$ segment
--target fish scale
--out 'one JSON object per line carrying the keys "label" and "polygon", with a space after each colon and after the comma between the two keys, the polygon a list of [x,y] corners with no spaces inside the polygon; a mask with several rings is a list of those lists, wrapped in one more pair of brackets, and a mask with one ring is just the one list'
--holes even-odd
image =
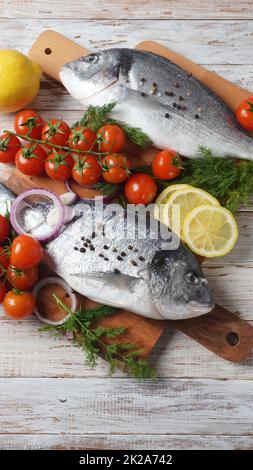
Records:
{"label": "fish scale", "polygon": [[239,125],[233,114],[226,105],[217,95],[195,78],[167,59],[149,52],[127,49],[119,49],[115,48],[91,54],[64,65],[60,72],[60,77],[67,90],[86,107],[91,104],[99,106],[112,101],[117,102],[111,116],[122,121],[133,127],[140,127],[151,139],[157,148],[171,148],[189,158],[197,158],[199,146],[205,146],[221,157],[227,157],[253,159],[253,147],[252,140]]}

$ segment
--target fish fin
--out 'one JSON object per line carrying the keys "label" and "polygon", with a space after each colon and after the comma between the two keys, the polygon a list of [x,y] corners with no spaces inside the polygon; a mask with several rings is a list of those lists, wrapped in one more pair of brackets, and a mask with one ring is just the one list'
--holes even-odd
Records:
{"label": "fish fin", "polygon": [[134,287],[139,280],[140,282],[140,278],[121,273],[117,273],[110,271],[103,272],[102,270],[97,272],[74,273],[71,272],[69,276],[84,279],[101,280],[109,284],[115,285],[119,288],[124,289],[122,290],[128,289],[126,290],[134,291]]}

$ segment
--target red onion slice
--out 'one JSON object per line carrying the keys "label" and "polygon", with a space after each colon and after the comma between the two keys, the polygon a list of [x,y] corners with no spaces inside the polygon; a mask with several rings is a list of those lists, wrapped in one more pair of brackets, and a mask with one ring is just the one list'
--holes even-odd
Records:
{"label": "red onion slice", "polygon": [[20,204],[29,196],[35,195],[42,196],[52,201],[58,212],[58,219],[50,232],[45,235],[40,235],[33,238],[35,238],[42,243],[47,243],[55,239],[61,232],[64,225],[65,211],[60,199],[56,194],[51,191],[43,189],[33,189],[24,192],[17,197],[13,203],[11,209],[10,214],[10,218],[11,224],[16,232],[19,234],[25,234],[25,231],[18,221],[18,217],[20,208]]}
{"label": "red onion slice", "polygon": [[[37,300],[38,295],[40,290],[44,287],[48,285],[56,284],[61,286],[65,289],[69,296],[71,301],[71,305],[70,310],[75,313],[77,306],[77,300],[75,295],[72,291],[68,284],[62,279],[58,277],[46,277],[39,280],[34,287],[32,292],[36,300]],[[69,318],[70,314],[66,314],[66,315],[62,320],[54,321],[43,317],[36,306],[34,310],[34,313],[39,320],[44,323],[51,325],[60,325],[64,323]]]}

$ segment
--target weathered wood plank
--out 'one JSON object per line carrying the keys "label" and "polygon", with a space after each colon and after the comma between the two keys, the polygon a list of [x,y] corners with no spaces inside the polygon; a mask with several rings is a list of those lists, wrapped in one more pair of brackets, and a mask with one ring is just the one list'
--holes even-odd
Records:
{"label": "weathered wood plank", "polygon": [[[220,21],[209,20],[201,21],[185,21],[179,20],[165,21],[153,20],[149,23],[145,20],[135,21],[121,21],[101,20],[91,21],[78,19],[74,21],[60,21],[56,19],[47,20],[25,19],[17,19],[13,20],[0,20],[0,35],[1,47],[18,48],[26,54],[37,36],[46,29],[53,29],[82,45],[90,49],[108,48],[116,45],[122,47],[134,47],[138,42],[151,39],[159,42],[178,53],[184,55],[189,59],[203,65],[210,64],[233,64],[248,65],[251,61],[250,53],[252,42],[252,20]],[[71,9],[74,9],[71,2]]]}
{"label": "weathered wood plank", "polygon": [[[84,356],[81,350],[74,348],[70,341],[54,340],[50,334],[38,334],[38,322],[34,319],[17,324],[10,321],[1,319],[1,324],[0,368],[2,377],[63,377],[67,378],[106,377],[108,366],[103,360],[99,359],[96,369],[90,369],[84,362]],[[182,334],[169,329],[163,336],[152,353],[151,362],[156,368],[159,377],[172,377],[176,378],[185,377],[240,379],[252,379],[253,352],[243,364],[227,362],[212,353]],[[122,377],[123,373],[118,369],[114,377]]]}
{"label": "weathered wood plank", "polygon": [[181,18],[185,19],[200,18],[220,18],[229,19],[244,18],[248,19],[253,17],[252,6],[251,1],[221,0],[211,0],[207,2],[204,0],[195,0],[185,2],[184,0],[156,0],[155,2],[151,0],[127,0],[113,0],[109,1],[101,0],[89,0],[84,2],[81,0],[72,0],[72,2],[64,2],[64,8],[61,0],[55,0],[52,2],[49,0],[30,0],[29,2],[17,0],[2,0],[0,7],[0,17],[5,18],[13,18],[13,10],[18,18],[52,18],[71,19],[88,18],[95,19],[99,18],[108,19],[143,19],[144,16],[146,20],[154,18],[160,19]]}
{"label": "weathered wood plank", "polygon": [[156,450],[166,450],[170,449],[177,450],[242,450],[249,450],[253,448],[253,440],[251,436],[229,436],[182,435],[137,435],[133,434],[123,435],[107,435],[99,433],[99,435],[56,435],[44,434],[46,435],[23,435],[17,434],[13,435],[0,435],[0,446],[1,450],[77,450],[81,451],[86,450],[137,450],[145,450],[149,449]]}
{"label": "weathered wood plank", "polygon": [[236,381],[187,379],[176,380],[172,379],[164,379],[157,382],[148,381],[142,382],[126,379],[50,379],[0,379],[1,433],[26,434],[46,434],[50,428],[50,434],[91,434],[95,433],[128,434],[165,434],[172,435],[176,434],[231,435],[244,435],[253,436],[252,418],[253,414],[253,405],[252,400],[253,380]]}

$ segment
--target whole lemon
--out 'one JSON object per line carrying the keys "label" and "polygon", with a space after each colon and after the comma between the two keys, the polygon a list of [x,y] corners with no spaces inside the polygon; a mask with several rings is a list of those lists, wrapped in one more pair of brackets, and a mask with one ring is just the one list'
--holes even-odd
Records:
{"label": "whole lemon", "polygon": [[39,66],[33,63],[24,55],[14,50],[0,50],[0,112],[13,112],[21,109],[28,105],[36,96],[39,90],[41,74],[41,70]]}

